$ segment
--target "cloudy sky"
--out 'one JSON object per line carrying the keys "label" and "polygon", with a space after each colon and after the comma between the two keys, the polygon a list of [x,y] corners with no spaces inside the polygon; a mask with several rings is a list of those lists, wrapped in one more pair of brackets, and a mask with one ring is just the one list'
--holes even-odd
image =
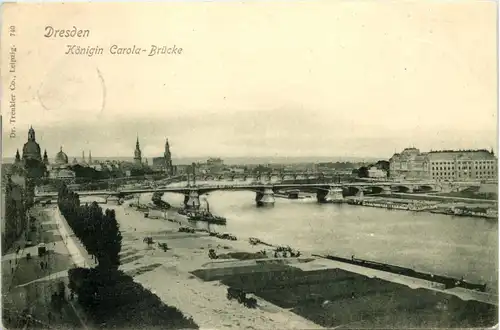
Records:
{"label": "cloudy sky", "polygon": [[[144,156],[160,156],[168,136],[174,157],[220,156],[225,157],[280,156],[387,157],[405,147],[414,146],[422,150],[462,148],[497,148],[496,5],[492,1],[430,2],[312,2],[239,3],[59,4],[4,6],[5,25],[17,25],[16,38],[5,39],[16,45],[16,123],[9,123],[8,94],[2,100],[4,120],[3,153],[9,158],[26,142],[28,126],[34,125],[40,145],[52,158],[61,145],[70,157],[81,155],[82,150],[92,150],[93,156],[132,156],[138,134]],[[143,47],[149,52],[151,45],[182,47],[182,55],[109,55],[109,48],[115,44],[121,47]],[[89,38],[44,38],[46,25],[59,29],[90,29]],[[67,44],[85,47],[101,46],[105,51],[101,56],[65,55]],[[2,77],[5,91],[13,75]],[[8,138],[13,126],[17,132],[16,138]],[[9,54],[4,50],[2,61],[8,62]]]}

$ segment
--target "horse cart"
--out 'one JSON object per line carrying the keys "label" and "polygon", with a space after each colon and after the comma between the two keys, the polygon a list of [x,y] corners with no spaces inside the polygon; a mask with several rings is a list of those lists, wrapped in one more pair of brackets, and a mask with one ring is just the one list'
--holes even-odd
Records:
{"label": "horse cart", "polygon": [[237,299],[238,302],[243,304],[246,306],[244,307],[252,308],[256,308],[257,304],[257,303],[256,299],[252,297],[248,298],[246,295],[247,293],[240,289],[229,287],[227,290],[227,298],[228,300]]}

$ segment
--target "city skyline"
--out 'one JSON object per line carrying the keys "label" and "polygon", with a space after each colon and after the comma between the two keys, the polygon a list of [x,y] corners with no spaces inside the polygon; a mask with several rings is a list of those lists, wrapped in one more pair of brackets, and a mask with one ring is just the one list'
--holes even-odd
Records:
{"label": "city skyline", "polygon": [[[142,124],[136,120],[132,123],[125,123],[115,128],[116,138],[113,138],[113,132],[106,132],[102,138],[94,136],[106,128],[104,123],[94,123],[103,128],[95,130],[95,126],[85,126],[78,129],[72,123],[68,123],[62,127],[52,125],[44,130],[42,125],[34,127],[37,133],[37,140],[45,151],[46,148],[50,158],[55,157],[61,146],[70,158],[81,158],[81,152],[91,150],[94,158],[112,157],[126,158],[133,157],[136,140],[138,136],[144,158],[151,158],[161,156],[164,150],[165,137],[169,139],[173,152],[172,159],[187,158],[205,158],[212,157],[235,158],[303,158],[307,157],[318,158],[353,159],[383,159],[391,157],[395,153],[409,147],[415,147],[423,151],[437,150],[480,149],[493,149],[496,154],[499,150],[493,138],[490,144],[483,144],[479,139],[467,141],[463,136],[454,136],[446,140],[440,139],[429,141],[422,139],[420,143],[412,141],[405,143],[404,139],[381,137],[373,137],[364,139],[359,137],[344,137],[344,144],[331,142],[329,146],[315,147],[312,151],[297,149],[293,143],[289,149],[283,149],[274,153],[268,151],[274,149],[269,146],[265,148],[256,148],[257,141],[252,139],[246,140],[242,134],[239,138],[240,145],[228,145],[226,140],[209,145],[210,133],[206,135],[204,146],[211,147],[205,149],[220,150],[220,152],[203,151],[196,153],[197,149],[192,147],[192,143],[183,144],[184,131],[175,124],[167,125],[172,128],[171,135],[162,134],[161,130],[165,125],[157,121],[153,121],[148,124]],[[18,134],[15,140],[4,136],[6,142],[3,151],[3,158],[9,159],[15,155],[16,149],[26,141],[27,131],[23,134]],[[131,126],[137,126],[136,133],[132,133],[119,137],[121,132],[134,130]],[[475,137],[483,137],[487,140],[485,132],[476,132]],[[314,137],[306,133],[306,137],[312,145]],[[241,131],[244,127],[229,127],[233,131]],[[419,128],[424,136],[430,133],[424,129]],[[448,130],[442,130],[435,135],[442,135]],[[234,140],[234,135],[228,135],[227,140]],[[381,152],[374,151],[375,146],[380,147]],[[78,139],[72,141],[75,137],[75,132],[79,133]],[[284,138],[274,135],[274,139],[282,140]],[[19,145],[12,144],[13,140],[19,141]],[[118,150],[113,155],[109,150]],[[254,132],[258,131],[260,127],[254,127]],[[248,112],[249,117],[256,113]],[[230,152],[223,152],[224,148]],[[298,123],[303,122],[298,118]],[[197,116],[198,121],[203,122]],[[202,143],[198,141],[195,145]],[[281,125],[285,127],[291,125]]]}
{"label": "city skyline", "polygon": [[[165,136],[171,140],[173,157],[206,157],[212,155],[227,157],[285,156],[294,157],[315,156],[384,158],[408,146],[415,146],[422,150],[492,148],[497,152],[497,92],[496,21],[495,4],[485,2],[435,3],[380,3],[310,2],[306,11],[300,6],[288,6],[279,3],[229,4],[215,7],[209,3],[176,5],[176,15],[172,15],[168,6],[149,4],[147,23],[137,15],[137,6],[105,4],[81,5],[81,13],[71,24],[92,31],[84,43],[105,46],[115,43],[121,45],[171,43],[183,48],[183,55],[166,57],[130,56],[65,56],[67,39],[50,39],[50,47],[40,47],[35,56],[29,51],[33,45],[48,45],[42,29],[53,22],[50,15],[36,14],[51,6],[24,8],[33,20],[16,38],[18,67],[16,139],[8,139],[10,125],[4,120],[4,156],[10,157],[25,140],[25,133],[31,124],[38,131],[40,144],[52,154],[62,144],[68,155],[79,155],[82,149],[91,150],[95,156],[128,156],[133,153],[136,134],[140,137],[144,156],[161,156]],[[103,12],[112,11],[127,21],[118,34],[110,28],[107,15],[86,19],[94,11],[95,5]],[[59,6],[59,15],[74,16],[72,11]],[[299,18],[309,24],[292,24]]]}
{"label": "city skyline", "polygon": [[[292,162],[303,161],[309,159],[313,162],[326,161],[350,161],[361,162],[365,160],[369,161],[377,159],[381,160],[390,158],[394,153],[398,153],[407,148],[416,148],[423,152],[446,150],[492,150],[497,155],[497,150],[491,146],[487,147],[465,147],[457,148],[449,147],[425,149],[421,148],[417,145],[409,144],[401,148],[393,150],[390,154],[379,156],[371,154],[367,156],[351,154],[339,155],[332,154],[332,155],[311,154],[307,155],[282,155],[278,154],[272,155],[266,154],[262,154],[254,156],[236,155],[205,154],[172,156],[172,159],[177,161],[189,159],[198,161],[202,159],[206,159],[212,157],[220,157],[224,159],[235,160],[237,159],[242,161],[246,159],[251,163],[253,163],[252,159],[259,160],[263,160],[268,159],[269,161],[278,160],[287,160]],[[67,152],[66,143],[60,143],[58,147],[52,150],[43,146],[43,139],[37,138],[37,142],[40,142],[42,150],[47,151],[48,159],[54,159],[57,153],[62,149],[68,156],[70,160],[75,159],[80,160],[82,157],[82,151],[88,157],[89,152],[93,152],[92,149],[81,149],[75,153]],[[140,149],[142,153],[142,160],[151,159],[162,156],[164,152],[155,146],[145,146],[139,136]],[[127,154],[115,154],[101,155],[93,153],[91,157],[95,160],[112,159],[121,159],[134,160],[134,152]],[[13,160],[14,156],[6,154],[4,149],[4,154],[2,158],[5,160]],[[147,154],[144,153],[144,148],[151,151]],[[160,150],[157,153],[150,153],[156,150]],[[88,142],[85,146],[93,145]],[[74,147],[69,150],[74,150],[78,147]],[[16,148],[14,154],[18,150],[21,148]],[[38,134],[38,136],[43,136],[43,134]]]}

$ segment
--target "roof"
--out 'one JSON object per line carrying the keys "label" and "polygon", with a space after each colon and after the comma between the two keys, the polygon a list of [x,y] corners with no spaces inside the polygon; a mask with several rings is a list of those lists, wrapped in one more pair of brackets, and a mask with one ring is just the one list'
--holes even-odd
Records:
{"label": "roof", "polygon": [[67,164],[68,162],[68,156],[62,151],[62,147],[61,149],[56,155],[55,159],[56,163],[61,164]]}
{"label": "roof", "polygon": [[446,150],[444,151],[432,151],[428,153],[429,159],[438,160],[453,160],[458,159],[458,160],[462,159],[467,160],[495,160],[496,158],[494,154],[486,150],[459,150],[455,151],[451,150]]}
{"label": "roof", "polygon": [[29,140],[24,144],[23,149],[23,158],[32,158],[36,159],[41,160],[41,152],[39,144],[37,142]]}

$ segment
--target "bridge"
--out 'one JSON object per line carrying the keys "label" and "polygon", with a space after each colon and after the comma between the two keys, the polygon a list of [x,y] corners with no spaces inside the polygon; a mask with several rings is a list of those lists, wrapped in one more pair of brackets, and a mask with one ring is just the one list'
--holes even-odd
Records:
{"label": "bridge", "polygon": [[246,181],[250,179],[258,181],[266,181],[270,182],[273,181],[296,180],[326,180],[324,181],[334,180],[346,174],[330,172],[313,172],[310,171],[306,172],[281,172],[259,173],[232,173],[234,172],[209,174],[198,173],[194,175],[191,173],[186,173],[170,177],[169,180],[178,181],[191,181],[195,183],[197,181],[206,181],[210,180],[217,181],[227,180],[232,181]]}
{"label": "bridge", "polygon": [[[115,190],[117,191],[76,191],[81,196],[100,196],[106,198],[113,196],[119,199],[123,198],[128,195],[151,193],[161,194],[166,193],[177,193],[185,195],[184,204],[188,207],[198,208],[200,205],[200,196],[217,190],[234,191],[242,190],[253,191],[257,194],[255,199],[257,206],[273,205],[275,201],[275,193],[280,192],[284,192],[291,198],[298,198],[298,192],[305,192],[316,193],[317,201],[321,203],[329,202],[342,199],[345,191],[350,190],[361,198],[365,192],[389,194],[393,192],[439,191],[443,190],[443,186],[433,181],[431,182],[367,182],[345,183],[316,183],[312,184],[280,183],[255,183],[220,185],[215,184],[197,185],[189,185],[181,187],[174,187],[170,186],[150,188]],[[56,197],[57,192],[36,192],[35,199],[40,200]]]}

